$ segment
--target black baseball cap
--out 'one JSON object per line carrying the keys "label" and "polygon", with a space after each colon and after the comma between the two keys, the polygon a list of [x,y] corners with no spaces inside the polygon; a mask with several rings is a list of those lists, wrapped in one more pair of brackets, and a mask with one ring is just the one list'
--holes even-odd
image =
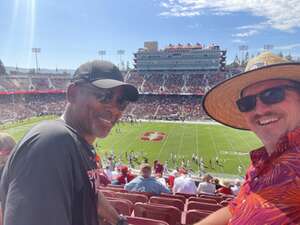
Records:
{"label": "black baseball cap", "polygon": [[94,86],[103,89],[108,89],[116,87],[123,86],[124,88],[124,94],[128,100],[133,102],[138,100],[138,90],[132,85],[124,82],[124,79],[119,69],[113,64],[107,61],[99,60],[93,60],[95,61],[90,61],[79,66],[75,72],[73,77],[71,80],[72,83],[81,82],[79,81],[90,83]]}

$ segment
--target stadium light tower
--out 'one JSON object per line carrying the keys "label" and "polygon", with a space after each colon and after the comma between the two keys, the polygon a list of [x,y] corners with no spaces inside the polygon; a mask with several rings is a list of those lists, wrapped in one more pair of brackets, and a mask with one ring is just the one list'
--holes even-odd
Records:
{"label": "stadium light tower", "polygon": [[246,45],[240,45],[239,48],[239,50],[241,54],[241,62],[243,63],[245,59],[245,53],[248,49],[248,46]]}
{"label": "stadium light tower", "polygon": [[[126,54],[125,53],[125,50],[118,50],[117,53],[117,55],[119,55],[120,64],[119,65],[119,69],[121,69],[122,61],[122,55]],[[123,69],[124,69],[124,68],[123,67]]]}
{"label": "stadium light tower", "polygon": [[100,50],[99,49],[98,54],[101,58],[102,61],[104,57],[105,54],[106,56],[106,51],[104,50]]}
{"label": "stadium light tower", "polygon": [[36,62],[36,74],[37,72],[39,67],[38,66],[38,55],[41,51],[41,48],[32,48],[32,52],[35,56]]}
{"label": "stadium light tower", "polygon": [[265,44],[264,46],[264,50],[266,51],[270,51],[275,47],[271,44]]}

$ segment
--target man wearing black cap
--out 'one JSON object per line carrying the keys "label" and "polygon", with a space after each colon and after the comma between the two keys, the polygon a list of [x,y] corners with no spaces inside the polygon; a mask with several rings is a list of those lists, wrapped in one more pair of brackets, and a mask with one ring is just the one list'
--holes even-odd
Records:
{"label": "man wearing black cap", "polygon": [[9,160],[4,169],[0,190],[1,203],[4,220],[4,225],[99,225],[99,217],[106,219],[112,224],[123,224],[127,222],[116,213],[100,192],[96,193],[93,175],[93,170],[96,169],[95,152],[92,145],[96,138],[103,138],[107,136],[111,129],[121,116],[128,103],[138,100],[138,92],[135,87],[123,82],[123,77],[117,67],[107,61],[93,61],[81,65],[76,71],[67,90],[67,105],[64,114],[60,120],[43,122],[31,129],[19,143]]}

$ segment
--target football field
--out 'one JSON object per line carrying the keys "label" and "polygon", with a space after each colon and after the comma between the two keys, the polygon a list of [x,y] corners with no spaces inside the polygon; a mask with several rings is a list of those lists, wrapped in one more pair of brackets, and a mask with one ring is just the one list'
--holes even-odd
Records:
{"label": "football field", "polygon": [[[198,162],[202,158],[204,163],[205,171],[215,173],[243,175],[249,163],[249,151],[262,145],[253,133],[234,129],[215,124],[200,124],[165,122],[138,122],[134,123],[121,123],[115,126],[108,137],[97,141],[96,145],[98,153],[102,156],[112,153],[127,163],[126,155],[133,153],[138,156],[140,162],[144,158],[148,158],[151,163],[156,159],[160,160],[163,164],[167,161],[169,169],[181,165],[182,161],[195,171],[199,171],[199,167],[192,158],[193,155],[198,158]],[[40,120],[49,119],[49,118],[34,118],[24,122],[10,125],[1,126],[1,131],[9,133],[18,140],[23,136],[26,131]]]}

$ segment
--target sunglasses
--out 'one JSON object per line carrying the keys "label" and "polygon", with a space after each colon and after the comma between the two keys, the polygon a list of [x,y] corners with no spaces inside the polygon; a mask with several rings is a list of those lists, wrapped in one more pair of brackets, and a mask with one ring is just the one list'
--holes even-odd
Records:
{"label": "sunglasses", "polygon": [[257,94],[253,95],[242,97],[236,101],[236,103],[240,112],[249,112],[253,110],[256,106],[257,97],[259,97],[260,101],[266,105],[270,105],[282,102],[285,98],[285,90],[289,89],[294,90],[300,90],[299,87],[288,85],[281,85],[283,86],[279,86],[267,89]]}
{"label": "sunglasses", "polygon": [[[102,92],[93,93],[93,94],[100,103],[105,104],[111,104],[113,101],[115,94],[112,90],[106,90]],[[129,102],[125,96],[120,96],[116,98],[116,100],[117,106],[120,111],[124,111],[129,103]]]}

